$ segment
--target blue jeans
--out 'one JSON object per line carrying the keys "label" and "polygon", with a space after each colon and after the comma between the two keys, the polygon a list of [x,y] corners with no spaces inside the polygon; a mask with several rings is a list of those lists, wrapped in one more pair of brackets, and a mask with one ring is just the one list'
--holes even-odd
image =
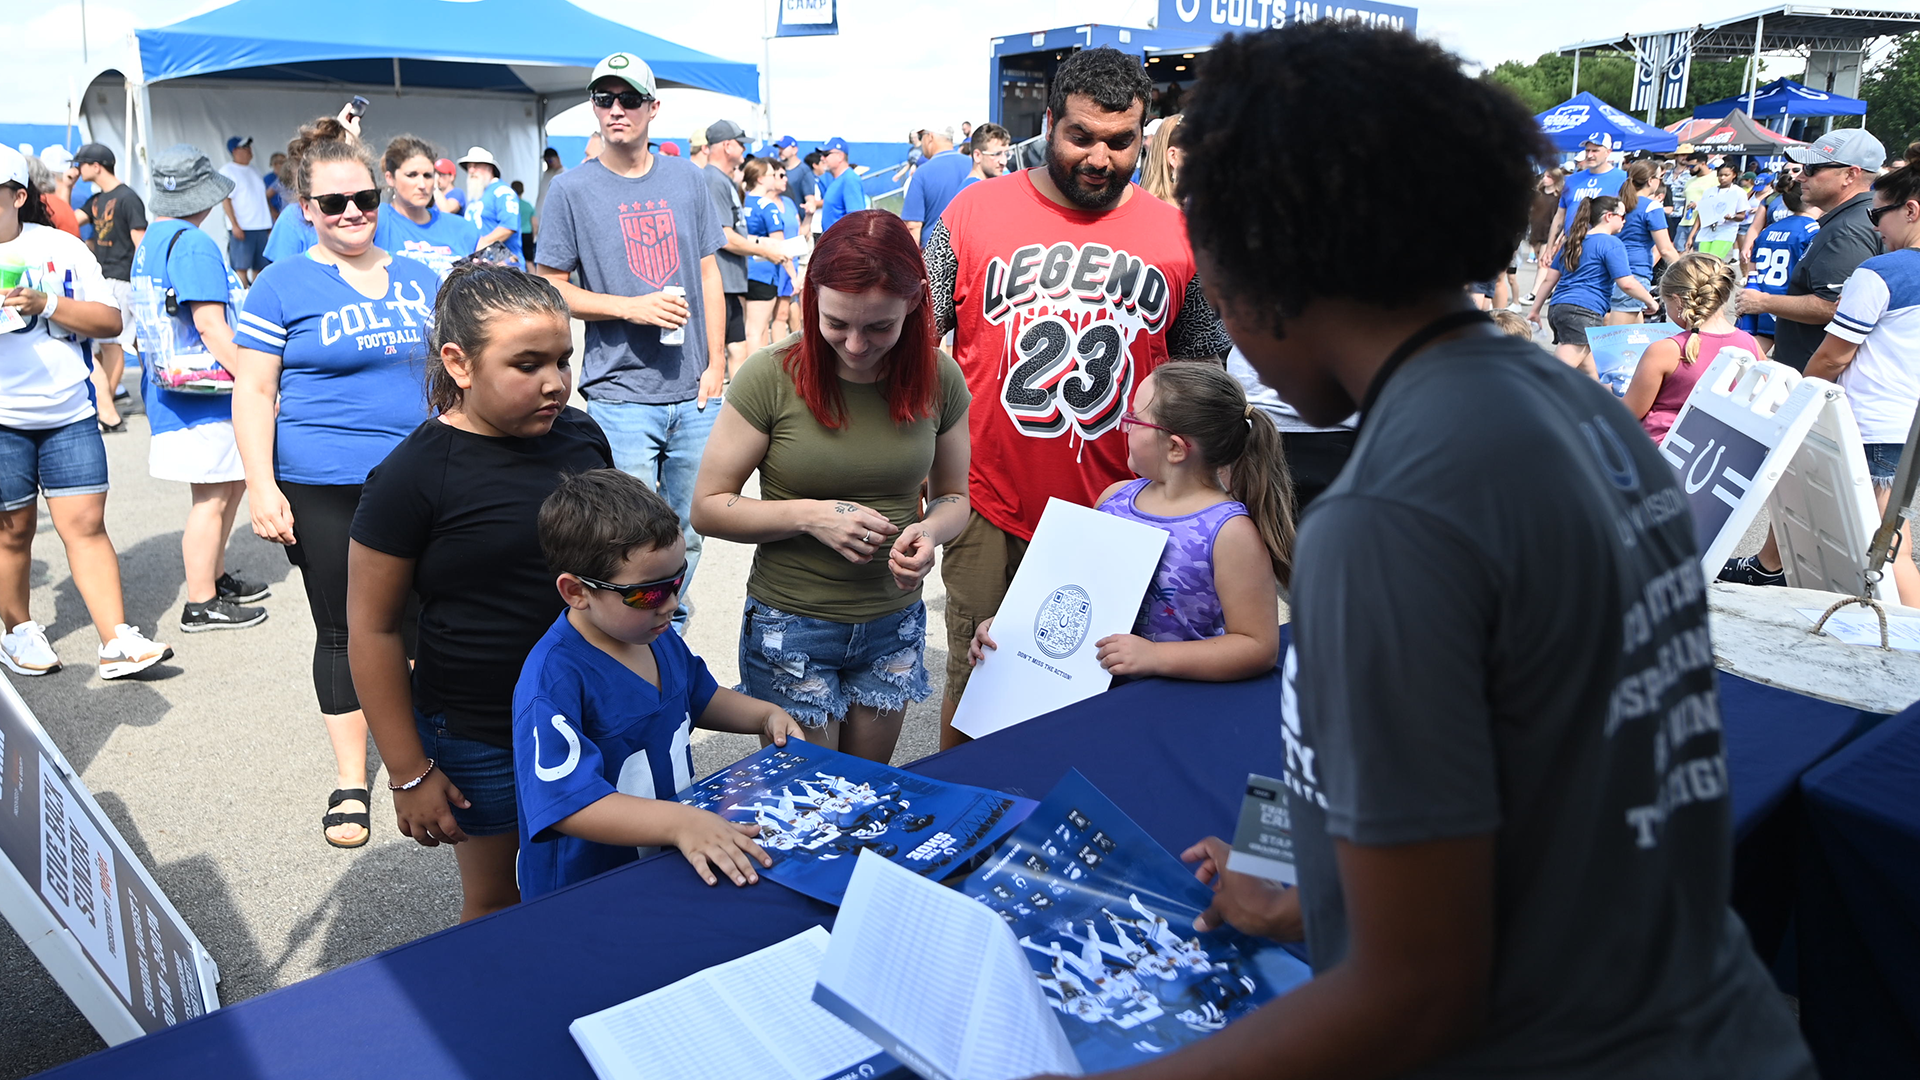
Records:
{"label": "blue jeans", "polygon": [[660,494],[679,517],[686,543],[687,570],[673,624],[682,634],[694,610],[688,599],[702,547],[702,537],[691,526],[690,511],[696,477],[705,447],[722,402],[718,397],[710,399],[705,410],[697,409],[694,400],[664,405],[589,401],[587,410],[609,439],[616,467],[647,482]]}

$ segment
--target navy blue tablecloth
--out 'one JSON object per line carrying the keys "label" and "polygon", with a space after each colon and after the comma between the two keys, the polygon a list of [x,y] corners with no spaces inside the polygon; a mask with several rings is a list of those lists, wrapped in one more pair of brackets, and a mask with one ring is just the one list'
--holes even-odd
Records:
{"label": "navy blue tablecloth", "polygon": [[1866,734],[1806,774],[1802,783],[1810,829],[1801,865],[1801,917],[1799,921],[1802,1026],[1826,1080],[1879,1080],[1894,1077],[1920,1077],[1920,706],[1915,706]]}
{"label": "navy blue tablecloth", "polygon": [[[375,1068],[415,1076],[588,1079],[592,1073],[566,1031],[570,1021],[832,920],[833,909],[770,882],[746,889],[704,886],[677,853],[668,853],[88,1057],[46,1074],[67,1080],[98,1077],[342,1080]],[[1283,765],[1277,673],[1238,684],[1208,684],[1155,680],[1134,683],[914,765],[928,775],[1041,799],[1069,767],[1078,768],[1166,848],[1175,852],[1208,833],[1230,835],[1248,772],[1278,773]],[[1786,799],[1800,773],[1848,737],[1852,713],[1729,677],[1721,687],[1737,818],[1749,832]]]}

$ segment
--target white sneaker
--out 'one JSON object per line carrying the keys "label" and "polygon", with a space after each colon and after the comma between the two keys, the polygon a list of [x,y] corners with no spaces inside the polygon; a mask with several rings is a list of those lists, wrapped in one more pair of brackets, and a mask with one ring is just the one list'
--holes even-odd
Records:
{"label": "white sneaker", "polygon": [[167,645],[148,640],[137,627],[126,624],[117,624],[115,639],[99,649],[99,670],[102,679],[112,679],[139,672],[173,656],[173,650]]}
{"label": "white sneaker", "polygon": [[49,642],[44,627],[32,620],[20,624],[0,638],[0,664],[17,673],[29,676],[48,675],[60,669],[61,663]]}

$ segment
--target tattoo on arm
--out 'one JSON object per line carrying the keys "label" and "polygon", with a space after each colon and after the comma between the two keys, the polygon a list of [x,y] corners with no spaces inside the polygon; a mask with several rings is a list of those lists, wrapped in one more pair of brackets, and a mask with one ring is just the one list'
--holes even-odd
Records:
{"label": "tattoo on arm", "polygon": [[961,496],[949,494],[931,500],[927,505],[926,511],[929,515],[938,507],[944,504],[960,502]]}

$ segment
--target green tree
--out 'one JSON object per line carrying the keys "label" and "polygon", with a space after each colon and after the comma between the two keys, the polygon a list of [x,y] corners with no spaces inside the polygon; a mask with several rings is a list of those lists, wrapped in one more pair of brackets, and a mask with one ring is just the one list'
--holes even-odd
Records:
{"label": "green tree", "polygon": [[[1573,57],[1548,53],[1529,63],[1508,60],[1483,73],[1482,78],[1508,86],[1535,113],[1543,112],[1572,96]],[[1746,60],[1727,61],[1697,61],[1692,64],[1685,107],[1659,111],[1658,123],[1665,125],[1690,115],[1695,106],[1733,95],[1745,87]],[[1618,52],[1583,55],[1580,70],[1580,89],[1621,110],[1644,116],[1644,112],[1629,109],[1635,67],[1631,59]]]}
{"label": "green tree", "polygon": [[[1869,104],[1864,125],[1886,148],[1891,157],[1902,157],[1910,140],[1920,135],[1920,35],[1909,35],[1900,39],[1892,53],[1868,73],[1861,86],[1861,97]],[[1835,126],[1859,126],[1859,117],[1836,118]]]}

